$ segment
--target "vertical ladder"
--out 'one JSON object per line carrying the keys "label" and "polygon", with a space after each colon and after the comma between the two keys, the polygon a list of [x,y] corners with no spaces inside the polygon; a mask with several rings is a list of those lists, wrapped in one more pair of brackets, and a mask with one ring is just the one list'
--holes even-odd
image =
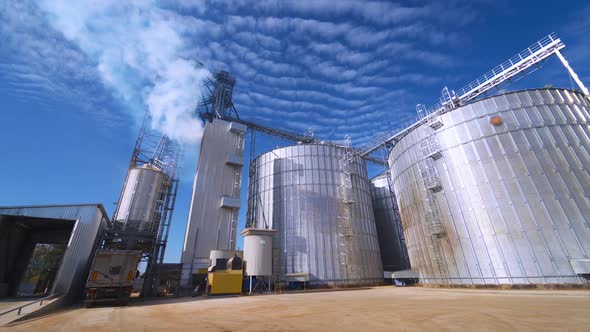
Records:
{"label": "vertical ladder", "polygon": [[[238,225],[237,226],[238,220],[238,209],[232,209],[230,216],[230,235],[229,250],[236,250],[237,229]],[[232,197],[239,197],[241,188],[241,169],[236,167],[234,170],[234,184],[232,193]]]}
{"label": "vertical ladder", "polygon": [[355,279],[358,268],[353,253],[353,230],[351,216],[352,205],[355,201],[353,196],[351,164],[354,159],[354,157],[351,145],[351,140],[350,136],[346,136],[346,145],[343,153],[340,158],[339,163],[341,180],[339,186],[339,195],[340,205],[338,219],[338,243],[341,260],[341,274],[344,279]]}
{"label": "vertical ladder", "polygon": [[426,194],[426,211],[425,216],[427,232],[427,236],[430,241],[432,265],[436,275],[444,282],[444,277],[447,275],[441,247],[441,240],[446,234],[445,230],[436,200],[436,193],[442,190],[442,186],[436,165],[436,161],[442,157],[436,133],[437,129],[444,126],[440,118],[435,118],[435,123],[431,121],[429,126],[433,132],[432,135],[421,141],[421,150],[424,158],[419,164],[419,168]]}
{"label": "vertical ladder", "polygon": [[230,214],[230,235],[229,250],[236,250],[236,243],[238,222],[237,209],[232,209],[231,213]]}

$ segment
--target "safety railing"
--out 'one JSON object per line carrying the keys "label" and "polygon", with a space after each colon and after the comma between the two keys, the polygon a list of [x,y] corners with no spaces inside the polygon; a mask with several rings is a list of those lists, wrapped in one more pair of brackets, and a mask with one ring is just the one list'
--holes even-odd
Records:
{"label": "safety railing", "polygon": [[451,100],[442,98],[439,102],[426,110],[422,112],[424,117],[444,108],[450,102],[464,102],[470,100],[511,77],[518,72],[522,72],[533,65],[543,60],[557,50],[565,46],[555,33],[551,33],[519,53],[500,64],[463,87],[453,94],[455,99]]}
{"label": "safety railing", "polygon": [[551,44],[559,40],[555,33],[552,33],[538,41],[526,49],[497,66],[471,82],[462,88],[458,90],[458,95],[462,96],[491,79],[501,74],[524,60],[532,55],[545,48]]}
{"label": "safety railing", "polygon": [[0,316],[4,316],[5,315],[16,311],[18,316],[19,315],[21,314],[23,308],[31,306],[38,303],[40,307],[41,306],[42,306],[44,301],[46,301],[51,300],[60,296],[62,294],[53,294],[48,296],[29,303],[20,306],[6,311],[1,313],[0,312]]}
{"label": "safety railing", "polygon": [[542,61],[557,51],[565,46],[555,33],[551,33],[530,46],[479,77],[460,89],[456,92],[447,90],[448,88],[443,89],[443,96],[436,104],[429,108],[420,105],[417,109],[418,115],[409,122],[400,125],[395,129],[382,135],[377,136],[366,143],[358,147],[362,156],[367,156],[374,151],[380,148],[385,142],[389,142],[396,136],[404,133],[407,129],[412,127],[426,117],[434,113],[442,110],[456,107],[467,101],[471,100],[519,73],[525,72],[530,67]]}

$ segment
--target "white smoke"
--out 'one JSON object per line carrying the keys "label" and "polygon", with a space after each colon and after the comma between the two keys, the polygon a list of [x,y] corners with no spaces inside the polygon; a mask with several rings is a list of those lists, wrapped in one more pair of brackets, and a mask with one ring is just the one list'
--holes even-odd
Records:
{"label": "white smoke", "polygon": [[50,23],[67,38],[75,43],[95,61],[102,80],[130,105],[139,105],[147,107],[152,117],[152,127],[163,132],[181,143],[196,143],[202,135],[202,126],[199,120],[191,116],[199,100],[201,84],[211,74],[195,61],[183,58],[181,54],[187,47],[184,27],[181,23],[181,17],[172,12],[159,8],[153,0],[94,0],[88,1],[38,0],[39,7],[48,14]]}

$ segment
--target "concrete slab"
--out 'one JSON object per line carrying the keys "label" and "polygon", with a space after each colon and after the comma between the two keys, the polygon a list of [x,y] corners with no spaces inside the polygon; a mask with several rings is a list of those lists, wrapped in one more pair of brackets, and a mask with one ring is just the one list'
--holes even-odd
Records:
{"label": "concrete slab", "polygon": [[399,288],[388,286],[357,290],[273,295],[199,299],[177,299],[170,302],[156,301],[128,307],[78,309],[10,326],[10,331],[73,331],[77,330],[108,331],[123,329],[127,331],[152,330],[248,331],[360,331],[425,330],[463,330],[467,331],[492,330],[587,330],[590,325],[590,290],[482,290],[460,289],[433,289],[417,287]]}
{"label": "concrete slab", "polygon": [[[42,312],[53,307],[57,308],[58,303],[55,303],[61,299],[60,297],[49,297],[45,299],[38,297],[30,297],[18,298],[14,298],[2,299],[0,302],[0,326],[6,325],[18,320],[27,319],[31,317],[36,317],[35,314]],[[22,307],[20,313],[16,310],[10,311],[18,308]]]}

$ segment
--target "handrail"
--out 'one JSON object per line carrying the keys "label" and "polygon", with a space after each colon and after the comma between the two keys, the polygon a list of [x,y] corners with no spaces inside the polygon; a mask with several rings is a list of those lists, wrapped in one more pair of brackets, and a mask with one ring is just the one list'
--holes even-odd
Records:
{"label": "handrail", "polygon": [[[434,114],[461,106],[467,102],[472,100],[518,74],[522,74],[529,68],[539,63],[554,54],[558,54],[559,50],[565,46],[555,33],[551,33],[519,53],[505,61],[471,82],[456,92],[452,91],[450,93],[446,87],[443,91],[443,96],[438,103],[427,109],[422,107],[418,112],[415,123],[411,124],[407,127],[399,126],[392,131],[383,135],[375,137],[361,147],[362,152],[361,157],[368,157],[373,152],[385,145],[404,135],[419,124],[423,123],[425,118],[434,117]],[[384,135],[390,135],[389,138],[383,139]]]}
{"label": "handrail", "polygon": [[29,303],[20,306],[1,313],[0,312],[0,316],[2,316],[12,312],[17,311],[17,315],[20,315],[23,308],[38,303],[40,307],[42,305],[44,301],[50,300],[54,298],[58,297],[62,294],[53,294],[48,296]]}
{"label": "handrail", "polygon": [[554,42],[559,42],[559,38],[557,37],[555,33],[551,33],[535,43],[526,49],[502,63],[486,73],[474,80],[464,87],[458,90],[457,94],[460,96],[465,95],[469,91],[488,80],[512,67],[531,55]]}
{"label": "handrail", "polygon": [[425,117],[443,109],[450,103],[464,103],[486,92],[493,87],[498,85],[517,74],[522,73],[528,68],[542,61],[552,55],[565,46],[555,33],[551,33],[519,53],[479,77],[457,91],[453,93],[455,99],[442,99],[433,106],[426,110],[422,117]]}

